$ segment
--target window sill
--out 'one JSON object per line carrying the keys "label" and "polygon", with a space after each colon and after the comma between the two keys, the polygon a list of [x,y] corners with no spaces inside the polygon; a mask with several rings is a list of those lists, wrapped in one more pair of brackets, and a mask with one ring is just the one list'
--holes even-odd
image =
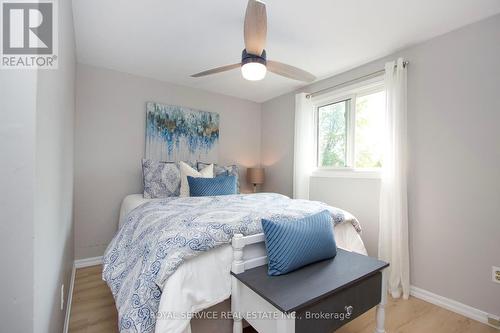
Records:
{"label": "window sill", "polygon": [[378,170],[372,170],[352,169],[348,169],[344,170],[340,169],[335,169],[331,170],[325,169],[320,169],[313,171],[311,177],[318,178],[350,178],[373,179],[381,179],[381,172]]}

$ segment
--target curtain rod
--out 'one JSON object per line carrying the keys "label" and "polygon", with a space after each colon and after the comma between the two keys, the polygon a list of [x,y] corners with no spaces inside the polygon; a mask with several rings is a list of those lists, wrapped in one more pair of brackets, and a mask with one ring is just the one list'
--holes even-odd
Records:
{"label": "curtain rod", "polygon": [[[319,95],[333,90],[339,87],[353,83],[362,79],[373,77],[375,77],[384,73],[386,69],[382,69],[362,76],[360,77],[349,80],[342,83],[313,92],[306,95],[306,98],[311,98],[317,95]],[[409,61],[403,61],[403,67],[405,67],[409,65]],[[397,64],[394,66],[397,67]]]}

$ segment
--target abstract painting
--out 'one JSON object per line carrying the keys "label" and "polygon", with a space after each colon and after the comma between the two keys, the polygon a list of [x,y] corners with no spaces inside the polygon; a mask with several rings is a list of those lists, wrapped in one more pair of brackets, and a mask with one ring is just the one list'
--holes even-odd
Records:
{"label": "abstract painting", "polygon": [[158,161],[191,161],[216,162],[218,155],[219,131],[219,113],[201,111],[179,106],[166,105],[152,102],[148,102],[146,107],[147,111],[146,120],[146,158]]}

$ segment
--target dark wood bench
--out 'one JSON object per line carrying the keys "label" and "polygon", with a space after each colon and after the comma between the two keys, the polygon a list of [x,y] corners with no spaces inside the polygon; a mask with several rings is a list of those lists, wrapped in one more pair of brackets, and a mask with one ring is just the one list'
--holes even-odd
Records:
{"label": "dark wood bench", "polygon": [[[282,276],[268,276],[266,264],[238,273],[233,270],[234,284],[232,299],[233,309],[237,311],[235,320],[245,319],[260,333],[330,333],[377,305],[377,327],[375,332],[384,333],[384,307],[386,300],[386,287],[384,269],[390,265],[374,258],[339,249],[337,255],[334,259],[319,262],[306,266],[298,270]],[[235,325],[234,333],[240,333],[240,325]]]}

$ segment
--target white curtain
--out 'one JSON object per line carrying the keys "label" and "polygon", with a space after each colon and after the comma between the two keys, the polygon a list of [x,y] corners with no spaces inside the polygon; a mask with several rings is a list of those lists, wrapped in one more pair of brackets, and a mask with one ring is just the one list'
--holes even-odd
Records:
{"label": "white curtain", "polygon": [[386,63],[385,68],[386,107],[384,153],[382,171],[380,199],[379,244],[379,258],[390,263],[388,275],[388,289],[393,298],[398,298],[402,295],[405,299],[409,297],[409,255],[408,230],[407,181],[407,75],[403,60],[401,58],[396,61]]}
{"label": "white curtain", "polygon": [[296,95],[295,104],[295,122],[294,145],[294,168],[293,191],[294,198],[299,199],[309,199],[309,187],[310,177],[314,167],[314,113],[311,100],[306,93],[300,93]]}

